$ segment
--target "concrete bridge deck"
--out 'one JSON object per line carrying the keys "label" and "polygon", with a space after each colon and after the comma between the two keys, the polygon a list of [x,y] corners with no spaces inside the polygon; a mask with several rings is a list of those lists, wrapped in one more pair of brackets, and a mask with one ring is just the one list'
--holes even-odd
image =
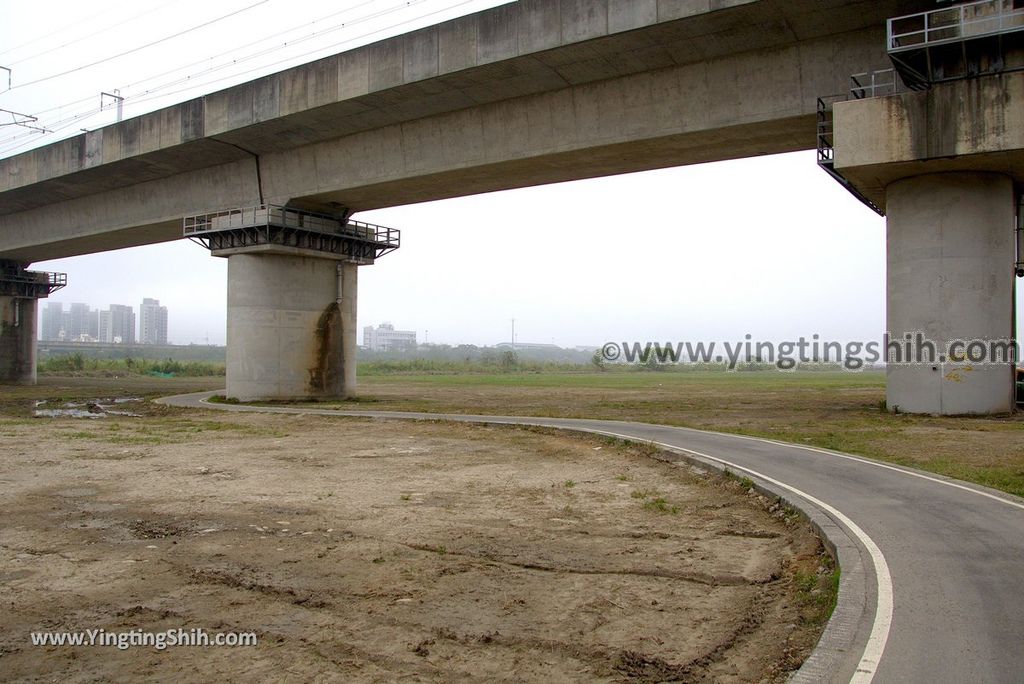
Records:
{"label": "concrete bridge deck", "polygon": [[362,210],[571,179],[813,148],[816,97],[845,90],[849,74],[885,64],[884,21],[887,17],[932,6],[928,0],[636,0],[523,0],[326,58],[0,160],[0,257],[30,262],[176,239],[183,215],[268,203]]}

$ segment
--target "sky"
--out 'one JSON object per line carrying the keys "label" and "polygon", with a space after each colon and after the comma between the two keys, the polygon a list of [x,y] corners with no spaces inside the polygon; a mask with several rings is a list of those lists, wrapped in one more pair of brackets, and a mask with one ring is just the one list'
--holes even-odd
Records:
{"label": "sky", "polygon": [[[402,229],[402,248],[359,272],[359,327],[387,322],[418,333],[420,342],[489,345],[509,340],[515,318],[516,341],[596,346],[608,341],[727,341],[750,334],[759,340],[795,340],[801,336],[843,341],[880,339],[885,326],[885,223],[818,168],[812,151],[535,187],[365,212],[354,218]],[[49,2],[45,13],[29,3],[8,4],[0,27],[0,67],[11,68],[11,90],[6,90],[6,72],[0,68],[0,109],[31,115],[53,133],[41,134],[15,125],[0,126],[0,157],[114,122],[117,108],[102,92],[123,94],[125,118],[376,40],[503,3],[495,0],[354,0],[343,2],[240,0],[217,2]],[[158,299],[169,308],[169,339],[176,344],[225,342],[226,261],[185,240],[34,264],[32,268],[68,272],[69,287],[55,294],[53,301],[86,302],[98,309],[116,303],[138,306],[144,296]],[[2,124],[14,118],[0,112]]]}

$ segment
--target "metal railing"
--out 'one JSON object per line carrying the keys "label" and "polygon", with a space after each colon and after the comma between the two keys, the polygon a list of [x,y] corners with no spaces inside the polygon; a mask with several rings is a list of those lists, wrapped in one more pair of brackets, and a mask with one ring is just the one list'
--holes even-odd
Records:
{"label": "metal railing", "polygon": [[867,99],[892,95],[905,90],[894,68],[884,69],[855,74],[850,77],[850,98],[855,99]]}
{"label": "metal railing", "polygon": [[887,30],[887,48],[889,53],[896,53],[908,50],[913,50],[975,38],[998,35],[1012,31],[1024,30],[1024,7],[1014,7],[1014,0],[984,0],[946,8],[888,19]]}
{"label": "metal railing", "polygon": [[190,238],[212,233],[262,227],[285,228],[334,236],[342,236],[397,248],[400,241],[400,230],[354,220],[343,220],[333,216],[275,205],[266,204],[185,217],[183,221],[183,236]]}
{"label": "metal railing", "polygon": [[45,297],[67,285],[67,275],[63,273],[24,270],[20,268],[0,268],[0,295],[35,298]]}
{"label": "metal railing", "polygon": [[817,102],[817,159],[819,164],[831,166],[834,162],[834,126],[832,106],[835,101],[846,100],[844,95],[818,97]]}
{"label": "metal railing", "polygon": [[19,270],[5,270],[0,273],[0,279],[6,282],[39,285],[46,285],[52,288],[58,288],[66,286],[67,282],[67,277],[66,273]]}
{"label": "metal railing", "polygon": [[[818,165],[851,193],[855,197],[877,214],[884,215],[884,211],[846,179],[835,167],[834,128],[833,106],[835,102],[847,101],[852,97],[858,99],[855,92],[830,96],[825,96],[817,98],[817,159]],[[853,82],[856,77],[851,77],[851,84]]]}

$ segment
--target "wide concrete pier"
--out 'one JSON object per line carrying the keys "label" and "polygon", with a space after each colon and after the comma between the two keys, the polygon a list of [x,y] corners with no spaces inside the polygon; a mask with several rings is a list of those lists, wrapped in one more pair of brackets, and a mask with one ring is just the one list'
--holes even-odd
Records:
{"label": "wide concrete pier", "polygon": [[[1009,342],[1014,336],[1016,237],[1018,202],[1024,182],[1024,72],[989,75],[934,85],[927,90],[845,102],[835,105],[835,169],[887,215],[887,329],[892,338],[920,334],[937,345],[940,355],[949,341]],[[959,357],[912,364],[888,364],[887,402],[891,411],[945,415],[1003,413],[1014,410],[1013,364],[990,355],[983,364]]]}
{"label": "wide concrete pier", "polygon": [[15,384],[35,384],[37,376],[36,360],[37,356],[37,321],[38,311],[37,300],[45,297],[66,284],[66,274],[32,271],[26,270],[25,264],[16,261],[0,259],[0,383]]}
{"label": "wide concrete pier", "polygon": [[36,300],[9,296],[0,296],[0,382],[11,384],[35,384],[37,375],[36,363],[37,307]]}
{"label": "wide concrete pier", "polygon": [[[1015,192],[1013,180],[1004,174],[961,172],[920,176],[897,181],[887,188],[887,328],[892,336],[917,332],[936,344],[940,355],[950,342],[975,340],[1010,341],[1014,335]],[[887,404],[893,411],[934,414],[998,413],[1012,411],[1014,400],[1013,373],[1011,363],[972,363],[964,356],[950,359],[935,358],[934,362],[888,363]]]}
{"label": "wide concrete pier", "polygon": [[355,390],[356,310],[357,265],[318,257],[261,253],[240,253],[228,257],[227,315],[227,396],[239,400],[274,399],[278,400],[349,396]]}
{"label": "wide concrete pier", "polygon": [[400,232],[394,229],[350,220],[347,215],[311,212],[290,207],[260,205],[184,218],[184,235],[219,257],[228,258],[227,309],[227,397],[243,401],[350,397],[356,389],[356,323],[358,290],[358,266],[373,264],[377,258],[400,247]]}

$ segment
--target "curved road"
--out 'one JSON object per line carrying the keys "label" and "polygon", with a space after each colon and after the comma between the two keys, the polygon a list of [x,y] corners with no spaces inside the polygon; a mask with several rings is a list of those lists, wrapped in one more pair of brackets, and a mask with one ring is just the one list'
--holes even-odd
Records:
{"label": "curved road", "polygon": [[1024,500],[975,485],[834,452],[768,440],[642,423],[599,420],[358,411],[212,404],[205,401],[213,393],[207,392],[160,399],[169,405],[225,410],[531,425],[595,433],[655,443],[667,450],[666,458],[746,473],[763,490],[785,499],[803,511],[836,548],[842,572],[839,603],[817,649],[793,681],[818,682],[1024,682]]}

